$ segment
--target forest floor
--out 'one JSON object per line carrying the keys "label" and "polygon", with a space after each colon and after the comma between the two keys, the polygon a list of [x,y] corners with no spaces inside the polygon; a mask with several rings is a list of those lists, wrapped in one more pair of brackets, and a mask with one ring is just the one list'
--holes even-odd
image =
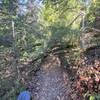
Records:
{"label": "forest floor", "polygon": [[[0,81],[0,100],[16,100],[17,97],[20,92],[27,89],[31,92],[32,96],[32,100],[85,100],[83,99],[88,100],[87,98],[95,96],[98,98],[100,95],[100,51],[99,53],[100,49],[95,49],[95,53],[94,50],[90,50],[85,53],[84,54],[85,57],[82,58],[82,57],[77,60],[76,57],[74,59],[73,55],[74,55],[72,51],[68,52],[70,53],[62,54],[50,54],[42,60],[40,64],[38,65],[39,69],[34,71],[35,65],[30,64],[30,63],[17,61],[17,63],[14,62],[16,62],[16,58],[15,60],[13,54],[11,51],[7,50],[3,53],[5,54],[1,54],[1,58],[0,58],[2,63],[0,64],[2,65],[0,71],[1,78]],[[71,60],[68,62],[69,58]],[[16,63],[17,65],[17,70],[16,67]]]}
{"label": "forest floor", "polygon": [[33,99],[31,100],[70,100],[69,93],[71,89],[70,84],[70,82],[68,74],[64,68],[64,67],[61,66],[61,62],[59,58],[56,56],[52,55],[52,56],[47,57],[45,61],[46,62],[43,62],[42,66],[40,70],[40,71],[37,72],[35,77],[33,76],[34,77],[31,83],[30,84],[30,89],[33,96]]}

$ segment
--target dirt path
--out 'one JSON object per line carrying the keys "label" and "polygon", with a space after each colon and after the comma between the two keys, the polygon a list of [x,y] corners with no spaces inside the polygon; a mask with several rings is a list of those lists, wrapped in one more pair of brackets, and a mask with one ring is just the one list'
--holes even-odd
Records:
{"label": "dirt path", "polygon": [[70,100],[70,99],[68,95],[70,90],[70,82],[68,78],[68,74],[67,74],[65,69],[61,65],[60,59],[56,56],[52,56],[54,55],[51,56],[46,58],[40,70],[41,71],[38,71],[30,84],[30,90],[32,93],[33,99],[31,100]]}

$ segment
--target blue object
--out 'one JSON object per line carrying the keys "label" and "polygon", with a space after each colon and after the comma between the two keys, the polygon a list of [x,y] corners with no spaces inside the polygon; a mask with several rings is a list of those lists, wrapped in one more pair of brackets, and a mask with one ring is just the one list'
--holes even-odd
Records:
{"label": "blue object", "polygon": [[28,91],[24,91],[20,93],[17,100],[31,100],[31,93]]}

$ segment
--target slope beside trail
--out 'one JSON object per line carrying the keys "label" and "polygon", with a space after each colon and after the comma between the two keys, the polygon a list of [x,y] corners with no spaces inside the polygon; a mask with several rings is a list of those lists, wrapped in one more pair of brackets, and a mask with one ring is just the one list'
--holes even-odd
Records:
{"label": "slope beside trail", "polygon": [[71,100],[69,96],[70,88],[71,90],[70,86],[70,82],[68,74],[66,71],[62,65],[61,67],[61,62],[59,58],[59,57],[52,55],[48,57],[44,60],[42,65],[40,69],[35,75],[34,77],[33,75],[33,79],[30,83],[30,90],[32,94],[32,100]]}

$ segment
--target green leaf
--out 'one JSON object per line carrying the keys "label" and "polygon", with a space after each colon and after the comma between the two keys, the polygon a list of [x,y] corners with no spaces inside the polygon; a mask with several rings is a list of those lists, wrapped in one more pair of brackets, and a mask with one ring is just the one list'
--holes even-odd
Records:
{"label": "green leaf", "polygon": [[89,100],[95,100],[95,97],[94,96],[90,96]]}

